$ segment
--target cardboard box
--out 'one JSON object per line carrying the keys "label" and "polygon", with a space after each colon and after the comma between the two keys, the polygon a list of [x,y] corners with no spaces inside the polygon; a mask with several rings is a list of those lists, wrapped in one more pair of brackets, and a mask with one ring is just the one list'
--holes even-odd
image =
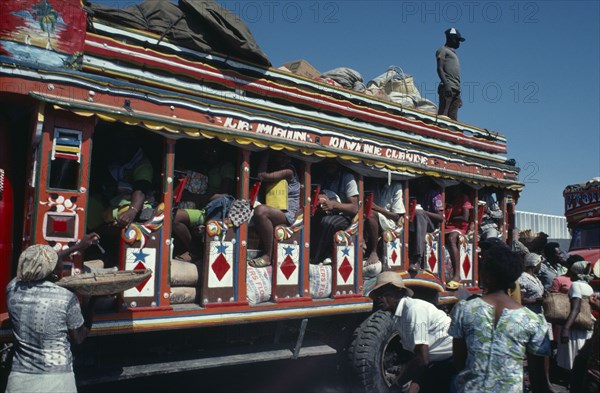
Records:
{"label": "cardboard box", "polygon": [[287,68],[291,72],[298,75],[312,79],[319,77],[321,73],[305,60],[301,59],[296,61],[286,63],[281,66]]}

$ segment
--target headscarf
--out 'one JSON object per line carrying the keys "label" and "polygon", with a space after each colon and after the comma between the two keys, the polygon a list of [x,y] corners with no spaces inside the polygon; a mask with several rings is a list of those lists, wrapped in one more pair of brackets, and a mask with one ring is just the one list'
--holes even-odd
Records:
{"label": "headscarf", "polygon": [[578,280],[590,281],[591,277],[589,274],[584,274],[590,264],[590,262],[586,261],[580,261],[573,263],[573,264],[570,269],[570,272],[577,277]]}
{"label": "headscarf", "polygon": [[534,253],[529,253],[525,255],[524,260],[524,266],[527,267],[535,267],[539,265],[541,263],[542,259],[541,255]]}
{"label": "headscarf", "polygon": [[37,244],[29,247],[21,253],[18,263],[17,272],[17,278],[22,281],[37,281],[42,280],[51,275],[58,261],[58,255],[54,249],[47,245],[41,245]]}

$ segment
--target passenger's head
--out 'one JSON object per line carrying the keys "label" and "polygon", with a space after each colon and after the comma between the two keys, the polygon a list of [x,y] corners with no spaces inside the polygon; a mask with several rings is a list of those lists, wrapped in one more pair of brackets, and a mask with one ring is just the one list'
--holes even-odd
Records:
{"label": "passenger's head", "polygon": [[47,245],[41,245],[33,245],[24,250],[19,257],[16,276],[21,281],[27,282],[32,281],[39,281],[48,278],[54,271],[57,265],[58,259],[58,255],[54,249]]}
{"label": "passenger's head", "polygon": [[591,268],[591,263],[587,261],[583,260],[584,261],[578,261],[573,263],[569,270],[568,274],[573,281],[578,280],[589,280],[590,276]]}
{"label": "passenger's head", "polygon": [[482,255],[483,254],[493,247],[501,247],[510,250],[510,248],[507,243],[506,243],[502,240],[500,238],[494,237],[489,237],[491,238],[487,238],[479,243],[479,246],[481,250]]}
{"label": "passenger's head", "polygon": [[118,130],[117,139],[114,144],[115,150],[115,157],[121,165],[129,162],[138,151],[140,148],[140,138],[142,138],[143,133],[129,127],[122,127]]}
{"label": "passenger's head", "polygon": [[480,266],[480,280],[483,286],[489,291],[515,289],[515,282],[523,272],[522,264],[517,254],[507,247],[501,246],[493,246],[485,251],[485,257]]}
{"label": "passenger's head", "polygon": [[211,143],[204,146],[202,150],[202,156],[205,161],[209,164],[213,165],[219,163],[223,158],[223,149],[219,144],[215,143]]}
{"label": "passenger's head", "polygon": [[400,300],[401,299],[406,296],[412,297],[414,293],[410,288],[406,287],[399,273],[391,271],[381,272],[377,277],[376,282],[374,286],[368,294],[368,295],[373,301],[375,309],[380,309],[386,311],[394,312],[396,309]]}
{"label": "passenger's head", "polygon": [[282,150],[283,151],[275,151],[271,153],[271,157],[273,161],[275,167],[281,168],[286,166],[287,165],[291,162],[291,158],[286,152]]}
{"label": "passenger's head", "polygon": [[340,165],[336,160],[332,159],[328,159],[323,163],[325,173],[331,176],[336,175],[340,168]]}
{"label": "passenger's head", "polygon": [[573,255],[569,255],[565,263],[565,267],[566,265],[567,269],[570,269],[572,265],[576,262],[582,261],[586,260],[580,255],[576,254],[571,254]]}
{"label": "passenger's head", "polygon": [[455,186],[449,187],[445,189],[446,195],[446,203],[454,203],[459,200],[461,200],[464,196],[465,195],[469,196],[469,190],[468,186],[461,184]]}
{"label": "passenger's head", "polygon": [[555,242],[550,242],[545,245],[543,250],[545,258],[552,264],[564,264],[566,260],[566,255],[561,249],[559,244]]}
{"label": "passenger's head", "polygon": [[524,256],[524,266],[525,270],[529,272],[536,273],[541,269],[541,263],[542,259],[541,255],[534,253],[529,253]]}

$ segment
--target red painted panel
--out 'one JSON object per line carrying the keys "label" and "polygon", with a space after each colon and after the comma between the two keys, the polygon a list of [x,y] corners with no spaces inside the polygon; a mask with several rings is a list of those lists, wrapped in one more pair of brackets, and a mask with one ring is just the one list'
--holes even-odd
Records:
{"label": "red painted panel", "polygon": [[66,232],[67,228],[67,224],[66,220],[54,220],[53,223],[53,228],[54,232]]}
{"label": "red painted panel", "polygon": [[[86,28],[86,14],[81,7],[80,0],[23,0],[21,1],[3,1],[0,10],[0,39],[52,50],[63,53],[70,54],[83,51],[83,44]],[[7,55],[8,53],[0,44],[0,53]]]}

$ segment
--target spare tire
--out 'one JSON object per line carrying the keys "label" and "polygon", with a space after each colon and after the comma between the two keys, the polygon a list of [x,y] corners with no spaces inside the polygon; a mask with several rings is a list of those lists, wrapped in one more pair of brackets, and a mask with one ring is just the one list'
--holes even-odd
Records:
{"label": "spare tire", "polygon": [[387,393],[405,371],[406,365],[413,357],[412,353],[402,348],[399,335],[391,314],[380,310],[372,314],[355,330],[352,342],[348,350],[348,357],[354,373],[365,393]]}

